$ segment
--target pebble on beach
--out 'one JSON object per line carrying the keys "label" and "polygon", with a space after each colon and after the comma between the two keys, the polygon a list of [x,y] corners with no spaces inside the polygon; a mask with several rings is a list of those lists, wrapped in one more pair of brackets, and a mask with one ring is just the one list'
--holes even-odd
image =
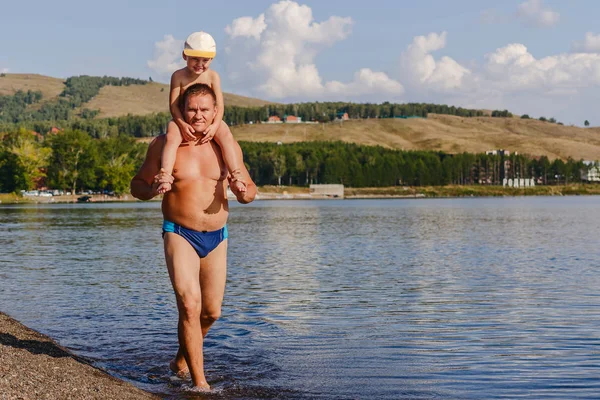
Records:
{"label": "pebble on beach", "polygon": [[0,400],[23,399],[157,399],[157,397],[109,375],[105,372],[90,365],[84,360],[61,347],[48,337],[28,328],[0,311]]}

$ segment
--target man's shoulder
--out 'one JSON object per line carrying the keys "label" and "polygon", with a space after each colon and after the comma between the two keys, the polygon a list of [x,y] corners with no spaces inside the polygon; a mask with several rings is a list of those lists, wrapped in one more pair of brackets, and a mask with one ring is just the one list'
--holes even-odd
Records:
{"label": "man's shoulder", "polygon": [[149,144],[148,151],[148,153],[153,153],[156,149],[160,149],[162,152],[162,147],[163,147],[166,136],[166,134],[161,134],[153,138]]}
{"label": "man's shoulder", "polygon": [[161,144],[163,143],[166,137],[166,133],[162,133],[153,138],[150,143],[150,146],[152,146],[160,143]]}

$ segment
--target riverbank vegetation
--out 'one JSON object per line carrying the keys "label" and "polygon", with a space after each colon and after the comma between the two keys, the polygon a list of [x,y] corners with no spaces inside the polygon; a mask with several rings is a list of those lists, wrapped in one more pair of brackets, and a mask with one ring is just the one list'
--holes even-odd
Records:
{"label": "riverbank vegetation", "polygon": [[[464,153],[456,154],[428,151],[406,151],[389,149],[378,146],[364,146],[341,142],[300,142],[280,145],[272,143],[240,142],[248,169],[254,181],[259,185],[272,185],[307,186],[313,183],[341,183],[348,187],[434,186],[465,185],[500,186],[507,179],[533,179],[537,184],[558,185],[580,182],[580,169],[587,168],[581,161],[556,159],[552,161],[545,157],[534,157],[518,154],[496,155]],[[80,130],[67,130],[43,136],[21,129],[0,135],[0,192],[15,192],[45,187],[76,193],[81,190],[122,193],[127,193],[130,180],[143,161],[147,145],[128,136],[118,135],[95,139]]]}

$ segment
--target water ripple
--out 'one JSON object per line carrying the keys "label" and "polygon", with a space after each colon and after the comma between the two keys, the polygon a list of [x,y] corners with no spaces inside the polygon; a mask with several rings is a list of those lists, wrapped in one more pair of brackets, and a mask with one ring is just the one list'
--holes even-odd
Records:
{"label": "water ripple", "polygon": [[[600,391],[599,283],[600,249],[595,243],[600,233],[599,198],[589,197],[546,198],[260,202],[231,208],[227,290],[221,318],[211,331],[205,342],[208,379],[216,390],[211,398],[243,399],[314,398],[464,399],[541,398],[594,399]],[[160,211],[157,203],[1,207],[0,299],[2,310],[51,337],[114,375],[168,398],[188,398],[182,383],[171,379],[167,363],[176,351],[176,310],[162,252]]]}

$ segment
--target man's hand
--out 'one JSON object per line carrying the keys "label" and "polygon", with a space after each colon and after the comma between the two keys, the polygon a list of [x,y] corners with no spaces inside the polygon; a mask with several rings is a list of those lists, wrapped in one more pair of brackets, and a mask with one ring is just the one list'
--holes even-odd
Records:
{"label": "man's hand", "polygon": [[166,193],[166,192],[171,190],[172,184],[174,180],[173,176],[165,171],[162,167],[158,174],[154,176],[152,187],[152,191],[154,195]]}
{"label": "man's hand", "polygon": [[208,126],[208,128],[203,132],[204,136],[201,140],[201,144],[207,143],[208,141],[212,140],[216,133],[218,128],[216,124],[212,124]]}
{"label": "man's hand", "polygon": [[177,124],[180,130],[181,135],[184,141],[195,141],[196,139],[195,133],[195,129],[189,124],[187,122],[181,121],[177,123]]}

